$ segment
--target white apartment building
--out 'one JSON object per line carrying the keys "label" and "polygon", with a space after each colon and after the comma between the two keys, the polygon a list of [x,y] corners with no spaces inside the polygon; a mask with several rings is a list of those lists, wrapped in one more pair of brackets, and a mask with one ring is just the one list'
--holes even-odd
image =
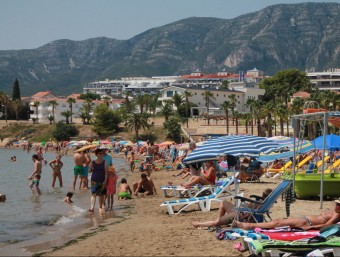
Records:
{"label": "white apartment building", "polygon": [[[210,114],[218,114],[223,113],[221,106],[224,101],[230,101],[229,95],[235,94],[237,100],[235,109],[240,112],[249,112],[250,110],[245,105],[248,98],[254,98],[255,100],[264,95],[265,90],[259,88],[258,83],[260,81],[264,78],[262,72],[254,68],[248,75],[249,70],[245,75],[241,74],[232,74],[225,71],[219,72],[216,74],[204,74],[198,71],[194,72],[189,75],[182,76],[170,86],[160,90],[161,95],[159,100],[163,102],[172,98],[175,93],[182,94],[186,90],[192,94],[189,101],[197,105],[198,106],[197,110],[206,111],[206,102],[202,94],[203,93],[208,90],[212,92],[213,96],[210,102],[209,110]],[[228,81],[228,88],[224,88],[223,81]]]}
{"label": "white apartment building", "polygon": [[312,84],[316,87],[321,90],[331,90],[340,91],[340,68],[336,68],[338,69],[331,69],[327,71],[323,72],[308,72],[307,75],[309,78]]}
{"label": "white apartment building", "polygon": [[[49,123],[49,116],[53,116],[53,109],[49,102],[53,100],[57,102],[57,105],[54,110],[54,118],[55,122],[65,121],[65,117],[60,114],[65,111],[70,110],[69,104],[67,103],[67,99],[71,97],[77,100],[72,105],[72,111],[73,115],[72,116],[73,122],[80,122],[79,118],[79,113],[85,102],[84,100],[78,98],[80,94],[73,94],[65,98],[60,98],[50,91],[45,91],[43,92],[39,92],[32,96],[29,104],[31,113],[30,119],[34,118],[38,120],[39,123]],[[119,109],[123,101],[124,100],[118,99],[114,99],[110,101],[109,107],[114,110]],[[96,100],[92,102],[94,107],[99,104],[104,102]],[[39,102],[38,107],[35,106],[35,102]]]}
{"label": "white apartment building", "polygon": [[163,88],[169,85],[174,82],[179,78],[176,76],[156,76],[151,78],[143,77],[130,77],[122,78],[119,80],[109,80],[92,82],[85,85],[83,89],[83,93],[96,93],[103,96],[122,96],[126,92],[130,92],[134,96],[141,94],[154,94],[158,93],[159,89]]}

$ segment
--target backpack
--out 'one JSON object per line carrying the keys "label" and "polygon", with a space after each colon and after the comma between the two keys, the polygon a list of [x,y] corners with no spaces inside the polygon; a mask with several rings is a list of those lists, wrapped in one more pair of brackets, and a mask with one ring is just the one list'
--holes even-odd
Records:
{"label": "backpack", "polygon": [[236,166],[236,165],[238,161],[237,157],[236,157],[232,155],[227,155],[227,160],[229,167],[232,166]]}

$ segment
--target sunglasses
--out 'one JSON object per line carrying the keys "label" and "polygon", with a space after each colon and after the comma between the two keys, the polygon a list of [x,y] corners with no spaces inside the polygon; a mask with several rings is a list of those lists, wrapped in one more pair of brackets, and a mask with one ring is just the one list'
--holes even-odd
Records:
{"label": "sunglasses", "polygon": [[340,203],[336,203],[336,206],[340,206]]}

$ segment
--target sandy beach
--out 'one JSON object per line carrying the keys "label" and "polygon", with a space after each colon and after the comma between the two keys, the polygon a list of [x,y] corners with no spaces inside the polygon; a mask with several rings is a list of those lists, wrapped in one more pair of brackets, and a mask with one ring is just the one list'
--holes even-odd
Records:
{"label": "sandy beach", "polygon": [[[83,236],[86,231],[79,233],[79,238],[55,250],[43,254],[47,256],[170,256],[248,256],[249,252],[240,252],[232,246],[238,241],[217,240],[214,232],[210,232],[204,229],[193,228],[189,222],[193,220],[210,220],[215,218],[217,214],[218,204],[213,205],[213,210],[209,212],[203,212],[199,210],[197,206],[186,212],[176,215],[169,216],[166,211],[166,207],[159,207],[164,200],[168,200],[159,188],[162,185],[167,185],[170,180],[176,185],[181,183],[182,179],[172,177],[173,171],[169,171],[162,170],[152,172],[152,177],[159,193],[155,196],[135,198],[131,200],[116,200],[115,204],[122,208],[129,207],[124,212],[124,219],[113,218],[110,224],[90,235]],[[260,194],[266,188],[275,188],[277,184],[280,180],[271,178],[261,178],[261,183],[244,183],[240,184],[240,189],[246,197],[252,194]],[[297,200],[291,207],[291,216],[299,216],[312,213],[318,213],[322,211],[318,200],[313,201],[309,200]],[[280,198],[277,203],[272,207],[272,218],[285,218],[285,203]],[[127,178],[130,186],[139,179],[140,172],[136,171]],[[323,204],[323,210],[332,209],[334,201],[325,201]],[[97,210],[94,215],[100,215]]]}

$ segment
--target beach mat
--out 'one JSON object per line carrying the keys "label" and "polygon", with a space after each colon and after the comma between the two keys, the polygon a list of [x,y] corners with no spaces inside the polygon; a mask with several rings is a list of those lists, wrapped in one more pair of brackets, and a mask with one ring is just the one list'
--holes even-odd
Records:
{"label": "beach mat", "polygon": [[269,237],[269,239],[273,240],[290,241],[298,240],[308,238],[314,237],[319,235],[319,230],[299,231],[275,232],[267,232],[262,230],[260,233],[265,235]]}
{"label": "beach mat", "polygon": [[340,247],[340,237],[333,237],[326,240],[328,241],[322,242],[312,243],[308,243],[308,239],[303,240],[299,241],[294,241],[290,242],[281,240],[256,240],[249,242],[249,248],[250,246],[252,252],[256,254],[258,254],[266,250],[273,249],[277,249],[286,252],[299,252],[303,251],[305,252],[309,252],[315,249]]}

